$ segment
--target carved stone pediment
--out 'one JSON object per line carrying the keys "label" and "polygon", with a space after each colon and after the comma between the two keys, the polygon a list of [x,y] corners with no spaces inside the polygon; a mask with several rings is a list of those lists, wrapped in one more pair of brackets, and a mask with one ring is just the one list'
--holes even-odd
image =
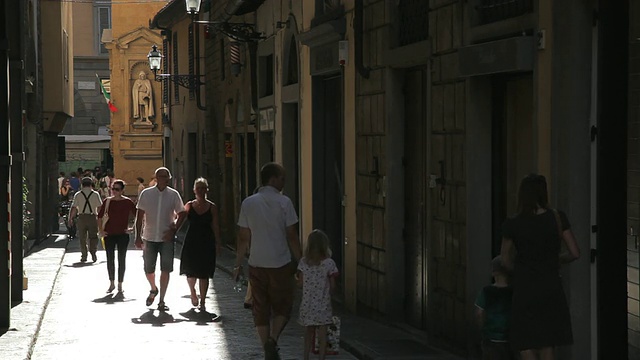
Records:
{"label": "carved stone pediment", "polygon": [[160,34],[153,30],[144,27],[140,27],[122,36],[115,40],[116,46],[120,49],[126,49],[133,45],[139,44],[143,45],[150,44],[162,44],[162,38]]}

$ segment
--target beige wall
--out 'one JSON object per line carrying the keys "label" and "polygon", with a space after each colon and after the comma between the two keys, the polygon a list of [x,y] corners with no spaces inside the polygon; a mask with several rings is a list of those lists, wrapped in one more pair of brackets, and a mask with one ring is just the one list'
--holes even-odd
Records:
{"label": "beige wall", "polygon": [[[43,107],[44,112],[62,113],[73,116],[73,25],[71,7],[71,2],[43,2],[42,7],[42,51],[45,55],[43,59],[43,80],[44,84]],[[67,44],[66,52],[62,47]]]}
{"label": "beige wall", "polygon": [[112,12],[112,35],[114,39],[122,36],[128,33],[133,29],[140,27],[149,27],[149,20],[153,18],[158,11],[166,5],[169,1],[157,1],[143,2],[137,1],[129,3],[118,1],[111,4]]}
{"label": "beige wall", "polygon": [[95,34],[95,8],[91,2],[86,3],[80,2],[72,2],[74,30],[73,34],[74,42],[74,56],[91,56],[95,55],[95,47],[97,34]]}
{"label": "beige wall", "polygon": [[[147,55],[153,44],[163,44],[159,31],[148,29],[148,21],[165,3],[112,3],[112,17],[113,41],[106,44],[109,54],[109,63],[111,83],[111,100],[119,110],[111,115],[111,149],[114,162],[115,177],[123,179],[127,184],[135,184],[138,176],[143,177],[147,183],[151,178],[156,168],[163,165],[162,153],[163,143],[162,110],[162,91],[160,82],[156,82],[148,65]],[[144,71],[151,82],[153,90],[155,117],[152,121],[140,125],[133,117],[132,87],[140,71]],[[126,191],[128,196],[136,193],[135,186],[127,186]]]}

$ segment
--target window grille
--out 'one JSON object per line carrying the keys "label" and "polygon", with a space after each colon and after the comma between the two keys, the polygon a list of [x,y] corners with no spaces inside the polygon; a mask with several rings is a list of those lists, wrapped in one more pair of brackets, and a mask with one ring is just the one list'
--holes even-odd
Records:
{"label": "window grille", "polygon": [[[167,52],[168,46],[168,40],[165,38],[163,38],[162,47],[163,56],[165,56],[165,61],[162,62],[162,73],[165,74],[169,73],[168,69],[168,65],[166,59]],[[169,80],[167,79],[163,79],[163,87],[162,85],[163,93],[163,104],[168,104],[169,102]]]}
{"label": "window grille", "polygon": [[195,99],[195,84],[193,75],[195,74],[195,58],[194,35],[194,24],[189,25],[188,43],[189,63],[188,65],[189,69],[189,75],[192,75],[189,80],[189,99],[191,100]]}
{"label": "window grille", "polygon": [[[178,53],[178,33],[174,31],[173,35],[172,46],[173,73],[174,74],[179,74]],[[174,80],[174,100],[176,104],[180,103],[179,89],[180,87],[178,82]]]}
{"label": "window grille", "polygon": [[398,5],[399,19],[399,42],[400,46],[403,46],[426,40],[428,39],[428,20],[429,16],[428,1],[420,0],[401,0]]}
{"label": "window grille", "polygon": [[481,0],[479,6],[477,6],[477,12],[479,16],[480,24],[486,24],[522,15],[533,11],[533,0]]}

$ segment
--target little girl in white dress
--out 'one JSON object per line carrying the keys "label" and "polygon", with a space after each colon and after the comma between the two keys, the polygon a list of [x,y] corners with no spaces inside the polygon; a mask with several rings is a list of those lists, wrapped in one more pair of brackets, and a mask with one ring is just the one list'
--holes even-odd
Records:
{"label": "little girl in white dress", "polygon": [[300,307],[300,322],[305,328],[305,335],[304,360],[308,360],[313,346],[313,339],[317,327],[318,330],[319,350],[320,360],[325,359],[327,343],[327,331],[328,325],[332,324],[332,316],[331,293],[335,287],[335,279],[339,274],[335,263],[331,258],[331,252],[329,246],[329,239],[325,233],[317,229],[312,231],[308,237],[304,255],[298,264],[297,279],[303,290],[302,301]]}

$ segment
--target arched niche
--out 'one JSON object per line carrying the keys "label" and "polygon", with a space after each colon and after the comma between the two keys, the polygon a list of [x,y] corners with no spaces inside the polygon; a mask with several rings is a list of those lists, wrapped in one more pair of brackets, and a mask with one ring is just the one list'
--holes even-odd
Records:
{"label": "arched niche", "polygon": [[288,26],[286,30],[283,48],[283,53],[282,57],[283,61],[282,82],[283,86],[286,86],[298,83],[300,78],[299,65],[299,50],[298,52],[299,45],[296,39],[297,33],[297,25],[294,17],[290,15],[287,20]]}

